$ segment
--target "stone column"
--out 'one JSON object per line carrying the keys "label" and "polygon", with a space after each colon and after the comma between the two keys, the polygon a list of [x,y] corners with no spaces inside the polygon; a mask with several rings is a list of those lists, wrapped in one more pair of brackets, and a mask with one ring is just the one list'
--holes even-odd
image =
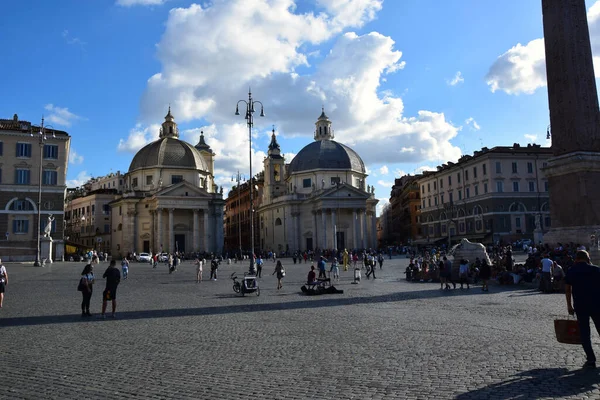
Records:
{"label": "stone column", "polygon": [[157,247],[159,253],[164,251],[164,239],[163,230],[164,232],[162,219],[163,209],[158,207],[156,211],[157,215],[157,224],[156,228],[158,241]]}
{"label": "stone column", "polygon": [[352,227],[353,237],[353,248],[358,249],[359,245],[359,240],[357,222],[358,224],[357,214],[357,210],[353,208],[352,213],[352,223],[353,229]]}
{"label": "stone column", "polygon": [[209,210],[204,208],[203,213],[203,219],[204,233],[204,237],[203,241],[204,247],[203,251],[208,252],[210,252],[209,247]]}
{"label": "stone column", "polygon": [[192,247],[194,252],[198,252],[199,250],[199,210],[194,208],[193,213],[193,245]]}
{"label": "stone column", "polygon": [[170,254],[175,252],[174,243],[174,210],[175,209],[172,208],[168,209],[168,218],[169,216],[168,222],[169,226],[168,227],[168,236],[169,250]]}
{"label": "stone column", "polygon": [[299,237],[298,232],[298,213],[293,211],[292,216],[292,225],[293,233],[292,237],[293,243],[293,248],[289,251],[293,252],[300,249],[298,237]]}
{"label": "stone column", "polygon": [[321,242],[321,250],[325,250],[327,247],[327,231],[326,212],[324,208],[321,212],[322,226],[323,232]]}
{"label": "stone column", "polygon": [[333,208],[331,211],[331,223],[332,229],[331,227],[332,235],[332,247],[333,249],[337,249],[337,245],[336,228],[337,228],[336,221],[336,212]]}
{"label": "stone column", "polygon": [[371,224],[371,242],[372,242],[371,246],[373,249],[377,249],[378,245],[377,240],[377,233],[376,216],[376,212],[374,209],[372,213]]}
{"label": "stone column", "polygon": [[214,243],[216,253],[221,253],[223,250],[224,237],[223,232],[223,225],[224,227],[222,215],[220,211],[216,211],[215,214],[214,222],[215,232],[215,245]]}
{"label": "stone column", "polygon": [[551,229],[544,237],[544,242],[549,244],[574,242],[589,244],[591,232],[600,228],[600,221],[598,213],[600,209],[600,174],[600,114],[585,4],[585,0],[542,0],[545,52],[549,110],[550,114],[552,147],[554,157],[549,160],[544,172],[549,182],[550,196]]}
{"label": "stone column", "polygon": [[367,236],[366,215],[366,210],[362,209],[360,212],[361,221],[360,221],[362,237],[362,247],[366,249],[367,247]]}
{"label": "stone column", "polygon": [[317,215],[316,211],[312,211],[312,220],[313,244],[313,250],[312,248],[313,252],[318,245],[317,238],[318,240],[317,229]]}

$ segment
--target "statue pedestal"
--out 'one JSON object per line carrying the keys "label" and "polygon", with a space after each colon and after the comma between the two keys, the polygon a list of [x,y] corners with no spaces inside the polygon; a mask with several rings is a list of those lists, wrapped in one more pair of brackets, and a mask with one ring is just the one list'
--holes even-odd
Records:
{"label": "statue pedestal", "polygon": [[534,242],[533,247],[537,247],[540,243],[543,243],[544,237],[543,230],[538,228],[535,228],[533,232],[533,240]]}
{"label": "statue pedestal", "polygon": [[52,257],[53,239],[50,237],[41,237],[40,240],[40,255],[41,259],[40,262],[45,259],[47,264],[48,263],[52,264]]}

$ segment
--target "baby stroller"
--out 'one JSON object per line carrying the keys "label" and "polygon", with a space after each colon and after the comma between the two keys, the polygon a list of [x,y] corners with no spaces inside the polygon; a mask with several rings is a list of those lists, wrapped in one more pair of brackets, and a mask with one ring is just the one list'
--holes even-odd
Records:
{"label": "baby stroller", "polygon": [[244,274],[244,277],[240,283],[234,271],[230,276],[233,281],[233,288],[234,292],[242,294],[243,297],[247,293],[255,293],[258,297],[260,294],[260,289],[255,275],[251,275],[247,273]]}

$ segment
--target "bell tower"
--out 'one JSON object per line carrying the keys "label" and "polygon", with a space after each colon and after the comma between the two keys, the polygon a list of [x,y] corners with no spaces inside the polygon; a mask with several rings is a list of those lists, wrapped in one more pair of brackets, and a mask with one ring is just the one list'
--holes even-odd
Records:
{"label": "bell tower", "polygon": [[179,136],[177,125],[174,121],[174,117],[171,113],[170,107],[169,105],[168,113],[165,117],[165,121],[162,124],[159,136],[161,138],[165,137],[178,138]]}
{"label": "bell tower", "polygon": [[331,121],[325,113],[322,107],[322,113],[319,117],[316,123],[315,122],[316,127],[314,135],[314,139],[318,141],[323,140],[332,140],[334,137],[333,132],[331,128]]}
{"label": "bell tower", "polygon": [[286,186],[285,181],[285,160],[280,151],[280,147],[277,141],[274,128],[273,126],[271,141],[268,148],[268,153],[264,160],[264,169],[265,173],[264,180],[264,185],[263,198],[266,204],[271,202],[273,198],[285,194],[285,190]]}

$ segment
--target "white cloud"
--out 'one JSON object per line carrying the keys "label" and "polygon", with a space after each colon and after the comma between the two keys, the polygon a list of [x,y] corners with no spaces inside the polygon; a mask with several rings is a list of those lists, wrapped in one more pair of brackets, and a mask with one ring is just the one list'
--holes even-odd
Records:
{"label": "white cloud", "polygon": [[383,175],[387,175],[389,172],[389,170],[387,166],[386,165],[382,166],[379,170],[379,172]]}
{"label": "white cloud", "polygon": [[479,124],[475,121],[473,117],[469,117],[469,118],[465,120],[465,124],[471,128],[473,130],[480,130],[481,128]]}
{"label": "white cloud", "polygon": [[154,124],[144,127],[140,124],[136,124],[135,128],[131,129],[127,139],[120,139],[117,147],[117,151],[135,153],[145,145],[159,138],[160,129],[160,125]]}
{"label": "white cloud", "polygon": [[380,216],[382,212],[382,211],[389,203],[389,199],[387,198],[378,198],[379,201],[376,207],[376,210],[377,216]]}
{"label": "white cloud", "polygon": [[69,163],[72,164],[82,164],[84,160],[84,157],[76,152],[74,148],[71,147],[69,153]]}
{"label": "white cloud", "polygon": [[[545,51],[543,37],[529,41],[525,46],[519,43],[497,58],[490,68],[486,76],[486,81],[492,92],[500,90],[508,94],[532,94],[539,88],[546,86]],[[596,1],[588,10],[588,21],[592,53],[600,56],[600,1]],[[600,57],[594,57],[596,77],[600,77]]]}
{"label": "white cloud", "polygon": [[394,184],[394,182],[393,181],[389,181],[379,180],[378,179],[377,184],[385,188],[387,188],[391,189],[391,188]]}
{"label": "white cloud", "polygon": [[436,167],[426,166],[420,166],[415,169],[415,173],[418,174],[422,173],[426,171],[436,171]]}
{"label": "white cloud", "polygon": [[79,38],[71,36],[68,30],[64,29],[62,33],[62,36],[65,40],[67,44],[74,45],[78,45],[82,47],[83,48],[87,43]]}
{"label": "white cloud", "polygon": [[395,170],[394,171],[394,177],[398,177],[399,178],[408,174],[403,170],[401,169],[397,169]]}
{"label": "white cloud", "polygon": [[[274,0],[267,2],[250,2],[242,0],[216,0],[211,3],[170,10],[163,36],[157,46],[157,56],[162,65],[161,70],[149,78],[141,103],[141,121],[145,126],[162,117],[169,101],[178,123],[202,119],[214,127],[213,143],[209,143],[217,153],[216,168],[230,173],[247,163],[247,143],[244,119],[233,115],[237,98],[242,100],[250,85],[254,96],[264,103],[267,118],[255,118],[255,132],[263,134],[277,121],[278,129],[285,137],[306,137],[308,141],[312,140],[314,125],[322,104],[333,123],[336,140],[353,147],[367,163],[424,162],[429,159],[458,159],[461,151],[449,142],[458,134],[458,127],[447,121],[443,113],[421,110],[415,115],[404,115],[403,99],[391,92],[380,92],[380,86],[384,75],[396,72],[404,66],[401,52],[395,49],[393,40],[376,32],[361,35],[351,32],[341,33],[349,28],[360,26],[374,18],[381,5],[381,0],[321,0],[317,3],[324,9],[318,13],[295,13],[294,0]],[[316,60],[309,73],[300,74],[295,69],[307,65],[309,54],[325,41],[332,44],[329,52]],[[143,134],[130,136],[132,141],[150,139]],[[253,160],[262,160],[260,149],[256,148]],[[255,54],[270,54],[258,63]],[[120,148],[138,148],[121,143]]]}
{"label": "white cloud", "polygon": [[160,5],[164,4],[167,0],[117,0],[116,3],[117,5],[125,7],[129,7],[137,5],[145,6]]}
{"label": "white cloud", "polygon": [[530,143],[535,143],[535,140],[536,142],[538,136],[534,134],[525,134],[524,136],[526,140]]}
{"label": "white cloud", "polygon": [[455,75],[452,79],[448,80],[447,79],[447,84],[451,86],[455,86],[460,83],[463,83],[464,81],[461,71],[457,71]]}
{"label": "white cloud", "polygon": [[91,179],[91,176],[85,170],[80,172],[79,172],[76,177],[77,178],[72,179],[68,179],[66,182],[66,186],[69,188],[73,188],[82,186],[85,183]]}
{"label": "white cloud", "polygon": [[71,112],[66,108],[59,107],[52,104],[47,104],[44,108],[51,113],[45,117],[46,121],[49,121],[54,124],[69,127],[74,121],[85,119]]}

